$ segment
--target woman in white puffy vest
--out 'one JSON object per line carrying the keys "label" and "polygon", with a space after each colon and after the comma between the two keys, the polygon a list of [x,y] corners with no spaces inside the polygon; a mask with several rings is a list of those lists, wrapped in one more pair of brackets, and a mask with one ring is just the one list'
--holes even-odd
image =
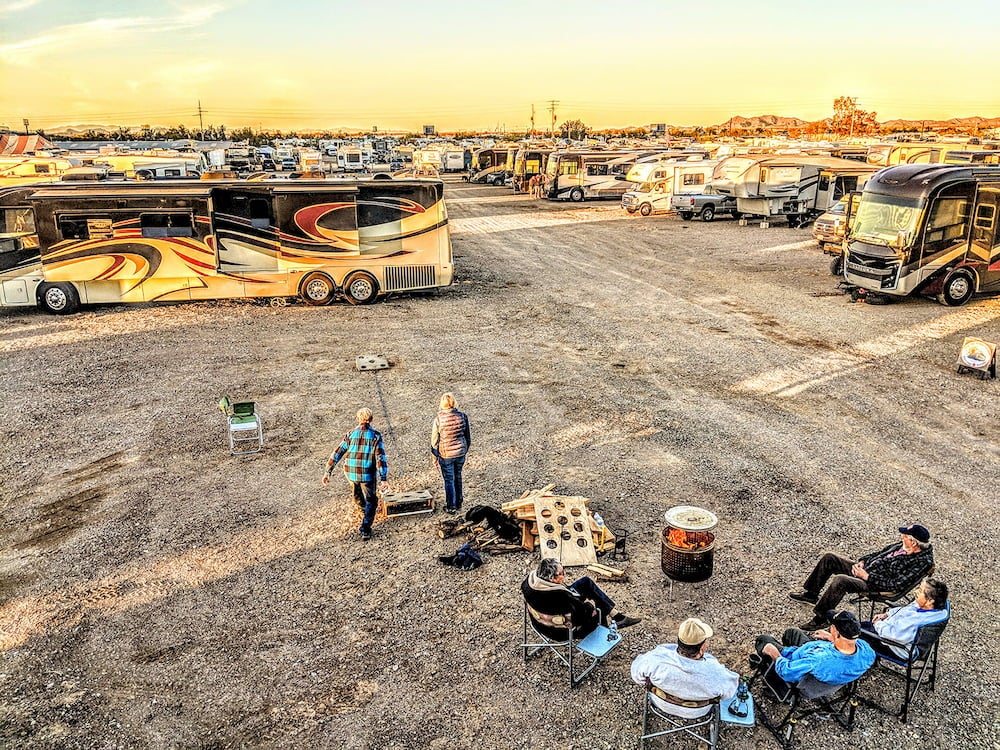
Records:
{"label": "woman in white puffy vest", "polygon": [[447,512],[453,514],[461,509],[463,500],[462,479],[462,470],[471,441],[471,432],[467,415],[457,409],[454,396],[450,393],[446,393],[440,398],[439,411],[434,420],[431,437],[431,451],[438,463],[443,477]]}

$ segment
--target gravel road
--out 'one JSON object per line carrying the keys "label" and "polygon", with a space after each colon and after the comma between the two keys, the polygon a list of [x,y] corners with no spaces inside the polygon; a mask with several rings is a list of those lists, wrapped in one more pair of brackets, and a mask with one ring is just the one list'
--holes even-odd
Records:
{"label": "gravel road", "polygon": [[[992,643],[1000,594],[996,579],[997,479],[1000,474],[1000,384],[954,372],[963,336],[1000,337],[1000,297],[952,309],[922,298],[882,307],[849,303],[806,230],[626,215],[615,203],[552,204],[493,188],[449,182],[447,193],[459,279],[435,294],[398,296],[372,306],[272,307],[248,301],[96,308],[63,319],[32,311],[0,310],[0,528],[0,746],[23,748],[633,748],[637,742],[642,693],[627,674],[633,656],[673,637],[681,619],[698,615],[716,627],[710,651],[742,672],[754,637],[809,619],[809,610],[787,599],[825,548],[858,555],[893,541],[897,525],[919,521],[932,530],[939,576],[951,586],[954,617],[942,641],[937,691],[919,699],[907,725],[862,706],[852,735],[825,721],[800,728],[803,748],[997,748],[1000,654]],[[442,489],[426,447],[439,395],[449,389],[472,420],[473,446],[466,468],[466,503],[495,505],[553,481],[559,493],[587,496],[613,529],[628,532],[629,581],[606,587],[626,612],[644,617],[616,652],[572,692],[551,656],[522,663],[520,581],[536,562],[527,552],[494,557],[470,574],[437,563],[459,543],[436,537],[437,514],[389,519],[363,544],[345,482],[320,487],[323,464],[363,404],[376,410],[376,428],[386,429],[373,375],[354,371],[354,357],[382,353],[393,365],[379,376],[395,440],[387,445],[394,487]],[[663,511],[678,504],[702,505],[720,516],[714,577],[669,589],[659,566]],[[258,401],[267,432],[264,452],[244,459],[230,457],[217,401],[224,394]],[[766,730],[728,727],[724,748],[774,748]],[[886,682],[867,680],[861,694],[884,694]]]}

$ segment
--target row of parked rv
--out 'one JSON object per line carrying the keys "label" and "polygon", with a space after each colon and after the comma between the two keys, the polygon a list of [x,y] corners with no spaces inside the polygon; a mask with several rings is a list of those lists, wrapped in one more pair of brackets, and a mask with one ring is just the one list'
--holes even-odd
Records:
{"label": "row of parked rv", "polygon": [[[1000,151],[989,148],[947,148],[895,143],[873,150],[865,161],[803,154],[750,154],[711,158],[705,152],[544,150],[535,148],[485,149],[476,154],[467,179],[504,184],[510,170],[512,187],[518,191],[533,174],[543,174],[543,195],[549,199],[620,198],[625,211],[646,215],[674,210],[685,220],[698,215],[705,222],[724,212],[745,221],[751,217],[766,226],[777,218],[796,228],[817,220],[814,235],[824,250],[834,256],[830,269],[858,288],[888,298],[920,293],[952,306],[965,304],[978,292],[1000,292]],[[884,166],[886,158],[897,165]]]}

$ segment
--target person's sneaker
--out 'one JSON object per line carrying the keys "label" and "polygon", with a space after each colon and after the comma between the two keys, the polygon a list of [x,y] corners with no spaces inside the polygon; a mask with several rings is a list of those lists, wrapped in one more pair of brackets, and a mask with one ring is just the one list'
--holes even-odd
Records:
{"label": "person's sneaker", "polygon": [[621,613],[619,613],[612,618],[619,629],[630,627],[641,622],[642,618],[630,617]]}
{"label": "person's sneaker", "polygon": [[806,591],[796,592],[798,591],[789,592],[789,598],[796,601],[815,605],[818,600],[818,595],[811,593],[813,592]]}
{"label": "person's sneaker", "polygon": [[364,529],[360,531],[360,539],[363,541],[368,541],[372,539],[372,532],[369,530],[364,530]]}
{"label": "person's sneaker", "polygon": [[451,515],[455,515],[457,511],[455,508],[449,508],[451,507],[447,508],[446,509],[446,513],[450,514]]}

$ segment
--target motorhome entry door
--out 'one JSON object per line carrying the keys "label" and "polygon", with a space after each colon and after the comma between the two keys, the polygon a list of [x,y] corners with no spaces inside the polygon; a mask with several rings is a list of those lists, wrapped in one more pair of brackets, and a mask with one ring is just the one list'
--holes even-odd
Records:
{"label": "motorhome entry door", "polygon": [[218,188],[212,191],[214,228],[218,251],[218,270],[234,273],[256,271],[277,271],[279,251],[274,217],[273,198],[270,192],[265,189],[227,188]]}
{"label": "motorhome entry door", "polygon": [[1000,183],[979,184],[973,214],[971,238],[968,258],[977,264],[980,276],[981,288],[985,290],[995,290],[1000,288]]}

